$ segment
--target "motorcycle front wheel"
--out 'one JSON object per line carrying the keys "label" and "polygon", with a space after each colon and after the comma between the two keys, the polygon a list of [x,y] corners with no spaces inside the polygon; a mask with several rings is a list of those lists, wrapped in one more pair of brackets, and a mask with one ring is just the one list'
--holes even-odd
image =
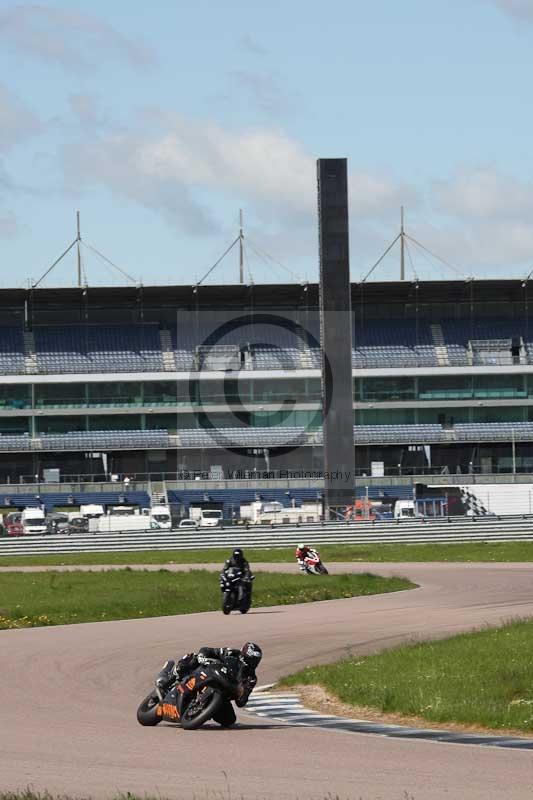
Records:
{"label": "motorcycle front wheel", "polygon": [[329,573],[326,567],[321,563],[318,565],[317,566],[317,571],[319,574],[328,575]]}
{"label": "motorcycle front wheel", "polygon": [[195,693],[180,717],[181,726],[187,730],[192,730],[200,728],[204,723],[218,715],[224,702],[224,698],[218,693],[208,688],[199,693]]}
{"label": "motorcycle front wheel", "polygon": [[246,614],[249,610],[251,606],[251,598],[250,596],[246,598],[241,602],[239,609],[239,610],[241,614]]}
{"label": "motorcycle front wheel", "polygon": [[224,615],[228,615],[233,609],[233,597],[231,593],[227,592],[223,594],[222,610]]}
{"label": "motorcycle front wheel", "polygon": [[231,702],[227,699],[221,706],[220,710],[213,716],[213,720],[222,727],[227,728],[235,724],[237,718]]}
{"label": "motorcycle front wheel", "polygon": [[140,704],[137,711],[137,719],[140,724],[144,726],[154,726],[161,722],[161,717],[157,715],[157,707],[159,703],[159,698],[155,692],[151,692]]}

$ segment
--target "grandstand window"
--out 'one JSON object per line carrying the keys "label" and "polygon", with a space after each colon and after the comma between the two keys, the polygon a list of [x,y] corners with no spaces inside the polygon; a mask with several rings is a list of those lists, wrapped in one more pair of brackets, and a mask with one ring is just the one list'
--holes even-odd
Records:
{"label": "grandstand window", "polygon": [[151,382],[144,382],[143,386],[144,400],[145,405],[172,405],[176,403],[189,402],[188,384],[182,381],[178,382],[168,381],[155,381]]}
{"label": "grandstand window", "polygon": [[9,434],[28,434],[30,429],[29,426],[30,422],[28,417],[0,417],[0,435]]}
{"label": "grandstand window", "polygon": [[10,409],[25,408],[31,407],[31,387],[28,385],[18,385],[0,384],[0,408],[6,408]]}
{"label": "grandstand window", "polygon": [[[310,402],[319,402],[321,397],[320,390],[320,381],[315,379],[288,378],[290,379],[277,379],[265,381],[241,381],[239,385],[241,387],[249,383],[253,383],[253,392],[250,390],[250,398],[255,402],[276,402],[282,400],[288,400],[295,403]],[[241,390],[241,399],[245,400],[242,396],[242,387]]]}
{"label": "grandstand window", "polygon": [[79,383],[70,383],[66,384],[35,384],[35,404],[37,408],[48,407],[64,408],[86,406],[86,389],[85,384]]}
{"label": "grandstand window", "polygon": [[442,407],[434,408],[420,408],[416,409],[416,422],[420,424],[428,424],[430,423],[439,424],[445,427],[451,427],[457,423],[465,423],[472,422],[472,407],[459,408],[453,407],[446,407],[444,404]]}
{"label": "grandstand window", "polygon": [[412,424],[416,422],[414,409],[388,409],[384,410],[370,409],[366,409],[355,412],[355,424],[359,425],[376,424]]}
{"label": "grandstand window", "polygon": [[513,375],[500,374],[496,375],[481,375],[473,377],[474,387],[474,397],[479,398],[521,398],[527,396],[525,385],[525,376],[521,375]]}
{"label": "grandstand window", "polygon": [[423,376],[418,379],[418,399],[425,400],[469,399],[473,396],[472,379],[470,376],[462,376],[455,375],[451,376],[444,376],[430,377]]}
{"label": "grandstand window", "polygon": [[[171,415],[173,420],[173,425],[178,429],[191,429],[199,427],[198,423],[198,419],[196,414],[179,414],[175,415]],[[152,420],[152,415],[149,415],[148,420]],[[167,416],[165,415],[158,415],[161,416]]]}
{"label": "grandstand window", "polygon": [[66,433],[82,431],[86,430],[86,416],[40,416],[36,418],[37,433]]}
{"label": "grandstand window", "polygon": [[[177,429],[176,418],[176,414],[159,414],[145,414],[145,428],[152,430],[165,430],[175,435]],[[195,420],[193,415],[187,415],[188,423],[186,426],[185,424],[181,427],[188,428],[195,428]]]}
{"label": "grandstand window", "polygon": [[415,385],[414,378],[406,377],[395,377],[391,378],[366,378],[362,380],[361,393],[361,400],[366,401],[380,401],[411,400],[415,398]]}
{"label": "grandstand window", "polygon": [[138,382],[116,381],[92,383],[89,384],[89,399],[90,405],[97,406],[111,406],[142,405],[142,399],[141,384]]}
{"label": "grandstand window", "polygon": [[93,431],[100,430],[112,431],[113,430],[141,430],[141,414],[117,414],[115,415],[93,415],[88,417],[88,429]]}
{"label": "grandstand window", "polygon": [[255,412],[250,415],[250,426],[257,427],[263,428],[268,427],[303,427],[307,429],[312,429],[318,427],[321,423],[321,413],[317,411],[302,411],[281,410],[274,412]]}
{"label": "grandstand window", "polygon": [[525,413],[524,407],[494,407],[489,406],[485,407],[476,407],[472,409],[472,422],[479,422],[496,423],[501,422],[520,422],[524,421]]}

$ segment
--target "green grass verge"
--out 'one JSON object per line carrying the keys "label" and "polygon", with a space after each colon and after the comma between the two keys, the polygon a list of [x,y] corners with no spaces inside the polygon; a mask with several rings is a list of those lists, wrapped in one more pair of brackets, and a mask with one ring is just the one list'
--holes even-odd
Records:
{"label": "green grass verge", "polygon": [[[132,570],[127,568],[110,572],[81,572],[5,573],[0,575],[0,629],[76,623],[83,622],[183,614],[220,609],[221,597],[217,575],[204,570],[177,573],[162,569],[158,571]],[[288,575],[258,572],[254,584],[254,603],[255,607],[311,602],[409,589],[416,586],[404,578],[385,578],[367,573],[309,577],[298,574]]]}
{"label": "green grass verge", "polygon": [[[323,561],[422,562],[533,562],[533,542],[503,542],[497,543],[402,545],[325,545],[319,547]],[[4,556],[0,558],[0,566],[94,565],[101,564],[159,564],[222,563],[228,556],[230,548],[220,549],[204,549],[157,551],[151,550],[134,552],[100,553],[54,554],[42,556]],[[251,561],[276,562],[294,562],[294,548],[276,548],[264,549],[247,547],[245,552]]]}
{"label": "green grass verge", "polygon": [[508,623],[504,627],[455,636],[448,639],[398,647],[374,656],[348,659],[332,665],[309,668],[282,680],[281,686],[319,685],[348,705],[373,708],[385,713],[398,713],[422,718],[431,722],[453,722],[476,725],[490,729],[512,729],[531,732],[533,728],[533,620]]}

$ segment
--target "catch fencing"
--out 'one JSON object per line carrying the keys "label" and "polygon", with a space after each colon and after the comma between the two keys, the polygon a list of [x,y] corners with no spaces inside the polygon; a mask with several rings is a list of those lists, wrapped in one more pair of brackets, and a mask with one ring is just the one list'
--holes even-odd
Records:
{"label": "catch fencing", "polygon": [[181,550],[243,547],[248,548],[295,547],[298,542],[303,541],[310,545],[343,544],[371,545],[376,544],[411,544],[524,541],[533,541],[533,515],[501,517],[456,517],[422,520],[374,522],[302,524],[271,527],[261,526],[199,529],[195,530],[179,529],[171,531],[154,530],[82,533],[69,535],[63,534],[0,539],[0,557],[91,552],[122,552],[152,550]]}

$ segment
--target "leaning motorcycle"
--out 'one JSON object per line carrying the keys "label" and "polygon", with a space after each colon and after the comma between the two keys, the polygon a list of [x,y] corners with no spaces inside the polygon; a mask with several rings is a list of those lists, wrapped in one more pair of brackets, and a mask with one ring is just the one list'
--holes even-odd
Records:
{"label": "leaning motorcycle", "polygon": [[252,576],[245,578],[240,570],[231,567],[220,574],[220,586],[222,594],[222,611],[226,616],[233,610],[238,610],[243,614],[247,613],[251,605],[252,593],[251,582],[254,578]]}
{"label": "leaning motorcycle", "polygon": [[308,574],[325,575],[329,574],[327,569],[321,561],[318,551],[314,549],[310,549],[304,559],[304,571]]}
{"label": "leaning motorcycle", "polygon": [[242,666],[238,658],[226,658],[224,663],[216,662],[201,665],[180,681],[176,680],[162,692],[156,684],[154,689],[141,703],[137,711],[137,721],[144,726],[154,726],[163,721],[179,724],[183,729],[190,730],[199,728],[211,719],[223,727],[229,727],[235,723],[236,716],[231,702],[239,697],[242,691],[241,674]]}

